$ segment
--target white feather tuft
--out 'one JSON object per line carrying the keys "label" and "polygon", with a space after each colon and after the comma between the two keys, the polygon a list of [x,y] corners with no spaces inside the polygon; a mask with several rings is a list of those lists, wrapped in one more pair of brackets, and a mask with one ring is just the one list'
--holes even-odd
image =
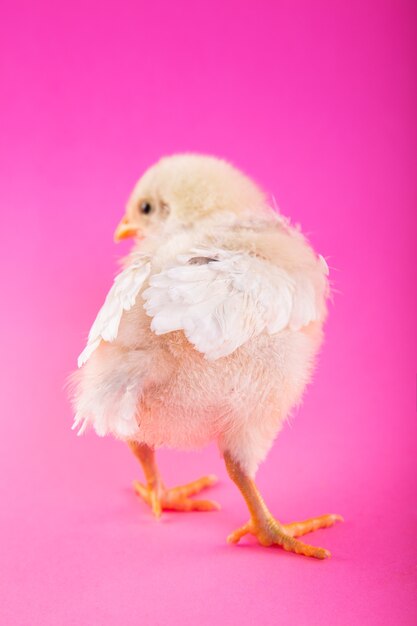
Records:
{"label": "white feather tuft", "polygon": [[87,344],[85,348],[78,358],[78,368],[82,367],[87,361],[102,341],[111,342],[116,339],[121,319],[124,311],[130,310],[135,303],[137,295],[148,277],[150,272],[150,264],[147,257],[143,256],[137,256],[134,262],[126,267],[121,273],[117,275],[112,286],[107,295],[105,301],[98,314],[90,330]]}

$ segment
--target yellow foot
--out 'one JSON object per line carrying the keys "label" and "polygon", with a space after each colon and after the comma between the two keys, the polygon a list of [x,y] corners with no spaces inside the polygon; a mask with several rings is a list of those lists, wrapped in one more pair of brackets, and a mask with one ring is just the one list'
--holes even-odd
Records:
{"label": "yellow foot", "polygon": [[148,505],[150,505],[155,516],[159,518],[163,510],[192,511],[205,511],[220,510],[219,503],[209,500],[202,500],[192,499],[190,496],[197,494],[202,490],[211,486],[217,482],[217,477],[212,475],[201,478],[185,485],[169,489],[165,488],[163,484],[158,484],[154,486],[146,486],[138,481],[134,481],[133,485],[136,492]]}
{"label": "yellow foot", "polygon": [[251,519],[248,523],[230,534],[227,540],[231,543],[237,543],[245,535],[249,533],[257,537],[258,541],[264,546],[278,545],[287,550],[295,553],[322,559],[330,557],[331,553],[325,549],[308,545],[294,538],[321,528],[326,528],[333,525],[337,521],[343,521],[342,515],[330,514],[314,518],[301,522],[296,522],[284,525],[280,524],[276,519],[271,516],[267,516],[261,521],[256,521]]}

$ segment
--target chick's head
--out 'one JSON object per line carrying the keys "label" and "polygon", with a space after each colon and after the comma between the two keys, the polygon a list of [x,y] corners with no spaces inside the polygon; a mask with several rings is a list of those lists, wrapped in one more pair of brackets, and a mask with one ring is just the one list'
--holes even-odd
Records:
{"label": "chick's head", "polygon": [[128,201],[125,214],[115,233],[115,241],[132,236],[143,238],[152,233],[159,232],[168,224],[190,226],[197,220],[220,212],[240,215],[257,213],[266,209],[264,194],[251,180],[227,162],[213,157],[190,154],[165,157],[145,172],[135,186]]}

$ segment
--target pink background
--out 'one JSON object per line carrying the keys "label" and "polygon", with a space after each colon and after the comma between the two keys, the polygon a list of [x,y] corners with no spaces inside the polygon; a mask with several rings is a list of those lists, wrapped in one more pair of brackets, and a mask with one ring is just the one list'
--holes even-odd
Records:
{"label": "pink background", "polygon": [[[4,0],[0,30],[1,58],[1,292],[0,573],[0,624],[10,626],[178,624],[411,625],[416,621],[416,482],[415,349],[416,345],[415,248],[416,206],[416,3],[409,1],[302,2],[253,0],[102,3],[96,0],[63,3]],[[283,432],[257,478],[271,508],[283,522],[327,512],[343,513],[347,523],[311,536],[310,541],[333,551],[332,559],[321,563],[246,542],[237,547],[225,545],[226,534],[247,519],[244,503],[226,475],[214,446],[197,453],[160,452],[160,463],[168,483],[173,484],[215,471],[221,480],[211,493],[224,507],[218,514],[166,514],[159,525],[133,493],[130,483],[141,471],[122,444],[90,434],[78,440],[70,429],[72,414],[63,386],[116,269],[116,260],[128,247],[115,248],[111,237],[131,187],[143,170],[164,154],[187,150],[211,153],[231,159],[274,194],[283,212],[300,223],[332,267],[335,294],[318,371],[301,410]]]}

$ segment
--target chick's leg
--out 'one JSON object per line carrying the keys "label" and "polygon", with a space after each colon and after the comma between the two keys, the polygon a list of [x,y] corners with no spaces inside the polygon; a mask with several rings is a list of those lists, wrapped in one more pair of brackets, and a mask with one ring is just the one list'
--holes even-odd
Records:
{"label": "chick's leg", "polygon": [[228,542],[237,543],[245,535],[249,533],[255,535],[260,543],[265,546],[269,546],[275,544],[295,553],[322,559],[329,557],[331,552],[322,548],[311,546],[294,538],[317,529],[331,526],[338,520],[343,520],[341,516],[332,514],[310,519],[305,521],[286,524],[282,524],[272,516],[253,480],[243,471],[238,462],[234,461],[230,453],[226,452],[224,456],[226,467],[230,477],[239,488],[247,504],[250,514],[249,522],[229,535]]}
{"label": "chick's leg", "polygon": [[145,475],[146,485],[138,481],[134,481],[134,488],[136,492],[151,508],[155,516],[159,518],[163,510],[194,511],[206,511],[217,510],[220,508],[217,503],[209,500],[196,500],[189,497],[198,493],[202,490],[214,484],[217,480],[216,476],[211,475],[201,478],[188,484],[168,489],[163,482],[156,463],[155,454],[154,450],[145,444],[132,441],[127,444],[141,463]]}

